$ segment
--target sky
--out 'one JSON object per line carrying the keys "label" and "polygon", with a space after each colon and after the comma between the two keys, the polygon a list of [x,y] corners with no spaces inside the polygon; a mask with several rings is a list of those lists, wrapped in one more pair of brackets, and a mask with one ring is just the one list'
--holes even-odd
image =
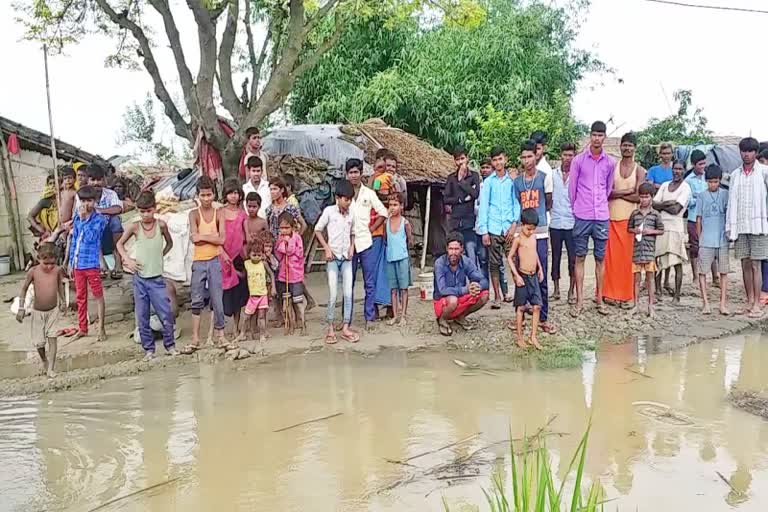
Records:
{"label": "sky", "polygon": [[[674,107],[673,92],[679,89],[692,89],[694,104],[703,108],[711,129],[718,135],[754,136],[761,140],[768,139],[768,115],[762,107],[766,75],[757,64],[759,54],[765,53],[765,28],[768,24],[768,14],[716,11],[658,4],[644,0],[592,0],[587,11],[572,13],[582,22],[577,46],[593,51],[615,73],[585,77],[574,99],[574,113],[579,120],[588,124],[597,119],[610,120],[609,129],[616,135],[643,128],[649,118],[668,116]],[[91,38],[80,44],[68,47],[65,55],[51,56],[49,62],[55,134],[58,138],[104,157],[126,153],[127,148],[117,142],[126,106],[142,101],[153,86],[146,72],[106,68],[103,61],[113,44],[104,38]],[[42,50],[38,44],[22,41],[22,28],[16,21],[10,0],[0,0],[0,46],[3,56],[4,71],[0,86],[0,115],[47,133],[48,123]],[[184,27],[191,27],[191,18],[182,18],[179,24],[190,67],[196,69],[196,36]],[[686,0],[693,3],[768,10],[766,0]],[[166,79],[173,87],[174,77],[170,53],[164,46],[157,54],[161,70],[168,70]],[[170,139],[172,131],[163,121],[163,138]]]}

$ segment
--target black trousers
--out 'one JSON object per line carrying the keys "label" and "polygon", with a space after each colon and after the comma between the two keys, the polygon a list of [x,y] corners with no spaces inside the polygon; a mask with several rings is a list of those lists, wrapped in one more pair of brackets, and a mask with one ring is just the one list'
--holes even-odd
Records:
{"label": "black trousers", "polygon": [[565,245],[567,253],[568,263],[568,270],[569,278],[574,276],[575,268],[575,248],[572,230],[565,230],[550,228],[550,237],[552,253],[552,267],[551,276],[553,281],[558,281],[560,278],[560,272],[562,252],[562,246]]}

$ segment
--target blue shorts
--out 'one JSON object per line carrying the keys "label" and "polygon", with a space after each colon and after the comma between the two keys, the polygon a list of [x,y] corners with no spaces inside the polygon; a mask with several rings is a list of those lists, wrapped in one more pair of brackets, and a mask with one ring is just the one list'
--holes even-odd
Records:
{"label": "blue shorts", "polygon": [[592,238],[594,246],[594,257],[596,261],[603,261],[605,256],[606,248],[608,238],[609,220],[584,220],[576,218],[573,230],[573,235],[576,257],[587,257],[589,238]]}
{"label": "blue shorts", "polygon": [[401,290],[408,289],[412,284],[410,262],[410,258],[404,258],[404,259],[387,263],[387,278],[390,289],[396,289]]}

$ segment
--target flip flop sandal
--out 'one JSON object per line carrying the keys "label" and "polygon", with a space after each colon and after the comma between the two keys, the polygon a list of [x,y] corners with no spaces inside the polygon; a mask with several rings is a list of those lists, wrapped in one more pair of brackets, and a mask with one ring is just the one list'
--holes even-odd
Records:
{"label": "flip flop sandal", "polygon": [[494,310],[498,310],[501,309],[501,306],[498,301],[493,301],[490,307],[490,308]]}
{"label": "flip flop sandal", "polygon": [[449,325],[442,325],[438,322],[439,331],[441,335],[448,337],[452,336],[453,332]]}
{"label": "flip flop sandal", "polygon": [[540,324],[540,329],[545,333],[549,335],[553,335],[557,333],[557,327],[549,323],[542,323],[544,324]]}
{"label": "flip flop sandal", "polygon": [[505,297],[503,300],[504,303],[510,303],[514,302],[514,298],[512,297]]}
{"label": "flip flop sandal", "polygon": [[343,334],[341,336],[342,339],[350,343],[356,343],[360,340],[360,336],[356,333],[354,333],[350,336]]}
{"label": "flip flop sandal", "polygon": [[454,323],[466,331],[471,331],[475,328],[465,320],[463,320],[453,319]]}
{"label": "flip flop sandal", "polygon": [[116,270],[112,270],[109,275],[112,280],[121,280],[123,277],[122,272],[120,272]]}
{"label": "flip flop sandal", "polygon": [[103,270],[100,270],[100,278],[103,280],[107,279],[109,276],[109,271],[105,269],[101,269]]}
{"label": "flip flop sandal", "polygon": [[574,318],[578,318],[581,314],[583,312],[583,308],[573,307],[569,310],[569,315]]}
{"label": "flip flop sandal", "polygon": [[324,339],[324,342],[329,345],[336,344],[338,340],[335,334],[336,333],[332,334],[327,334]]}
{"label": "flip flop sandal", "polygon": [[597,312],[602,315],[605,316],[611,315],[610,314],[610,312],[605,305],[604,303],[603,305],[599,305],[597,308]]}
{"label": "flip flop sandal", "polygon": [[181,349],[180,352],[181,354],[188,355],[194,354],[196,352],[200,349],[200,347],[195,345],[187,345]]}

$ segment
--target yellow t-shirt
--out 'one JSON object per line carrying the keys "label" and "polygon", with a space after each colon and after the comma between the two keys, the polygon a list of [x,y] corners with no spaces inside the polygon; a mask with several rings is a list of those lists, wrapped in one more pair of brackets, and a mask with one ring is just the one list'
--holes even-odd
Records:
{"label": "yellow t-shirt", "polygon": [[266,272],[263,261],[255,263],[249,259],[244,262],[244,264],[247,274],[249,293],[250,296],[267,296]]}

